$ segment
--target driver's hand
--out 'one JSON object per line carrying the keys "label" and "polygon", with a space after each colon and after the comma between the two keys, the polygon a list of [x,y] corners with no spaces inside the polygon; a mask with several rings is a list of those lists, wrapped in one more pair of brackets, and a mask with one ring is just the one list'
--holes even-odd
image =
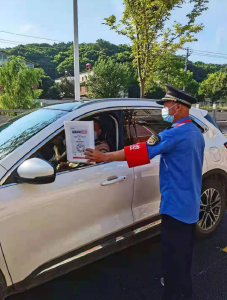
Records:
{"label": "driver's hand", "polygon": [[61,162],[59,165],[58,163],[57,170],[61,171],[59,170],[66,170],[70,168],[69,163],[67,162]]}
{"label": "driver's hand", "polygon": [[94,149],[87,148],[84,153],[85,155],[85,159],[87,159],[89,163],[90,162],[103,162],[107,161],[106,154],[107,153],[103,153],[98,150],[94,150]]}

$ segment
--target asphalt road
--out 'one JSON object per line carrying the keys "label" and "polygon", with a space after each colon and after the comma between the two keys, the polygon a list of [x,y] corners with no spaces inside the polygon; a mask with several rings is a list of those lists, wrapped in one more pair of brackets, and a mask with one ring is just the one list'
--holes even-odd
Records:
{"label": "asphalt road", "polygon": [[[155,237],[125,250],[105,258],[81,269],[77,270],[66,275],[21,294],[11,296],[6,300],[38,300],[42,299],[49,300],[160,300],[163,289],[159,282],[161,274],[161,267],[159,237]],[[192,272],[193,279],[194,293],[193,300],[227,300],[227,253],[222,250],[227,246],[227,212],[224,219],[214,236],[210,238],[196,243]]]}

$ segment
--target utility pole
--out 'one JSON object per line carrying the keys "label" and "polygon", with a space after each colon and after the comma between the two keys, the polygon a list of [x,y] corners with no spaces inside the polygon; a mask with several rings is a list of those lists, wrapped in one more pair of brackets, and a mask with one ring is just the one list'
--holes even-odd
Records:
{"label": "utility pole", "polygon": [[[186,52],[187,50],[185,60],[185,65],[184,72],[186,73],[188,69],[188,59],[191,54],[191,50],[188,48],[186,48]],[[183,91],[185,91],[185,85],[183,88]]]}
{"label": "utility pole", "polygon": [[73,0],[73,11],[74,29],[74,86],[75,96],[75,100],[80,101],[80,85],[79,66],[79,50],[78,31],[78,9],[77,0]]}

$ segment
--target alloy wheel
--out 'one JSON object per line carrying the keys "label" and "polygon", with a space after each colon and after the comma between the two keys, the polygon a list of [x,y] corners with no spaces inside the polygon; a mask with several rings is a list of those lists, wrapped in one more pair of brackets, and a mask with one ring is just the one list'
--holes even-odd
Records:
{"label": "alloy wheel", "polygon": [[210,188],[206,190],[205,190],[202,195],[201,197],[200,206],[199,220],[197,224],[202,230],[208,230],[215,226],[220,216],[221,212],[221,203],[222,201],[220,193],[215,189],[214,188]]}

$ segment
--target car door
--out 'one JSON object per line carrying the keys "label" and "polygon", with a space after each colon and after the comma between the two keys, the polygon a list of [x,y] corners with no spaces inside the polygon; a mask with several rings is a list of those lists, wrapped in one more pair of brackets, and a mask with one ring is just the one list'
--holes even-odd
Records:
{"label": "car door", "polygon": [[132,202],[134,178],[133,170],[129,169],[126,162],[111,162],[92,165],[57,173],[55,182],[45,185],[35,185],[11,183],[1,188],[0,218],[1,224],[0,228],[1,244],[6,257],[7,263],[14,283],[20,282],[31,276],[36,277],[47,270],[57,268],[66,262],[65,255],[69,254],[66,259],[77,259],[82,253],[76,256],[70,257],[74,250],[86,245],[88,250],[95,251],[102,247],[99,242],[100,239],[129,226],[133,224],[133,219],[131,207]]}
{"label": "car door", "polygon": [[[160,156],[158,155],[150,161],[150,164],[136,167],[134,168],[135,178],[133,202],[132,207],[134,219],[135,222],[138,222],[142,220],[147,219],[156,215],[159,213],[159,209],[161,197],[160,193],[159,184],[159,166]],[[135,143],[147,141],[152,134],[156,133],[156,134],[165,129],[169,124],[163,121],[161,117],[161,109],[152,109],[148,107],[134,108],[130,107],[125,114],[126,116],[125,118],[127,123],[125,127],[129,128],[125,131],[127,135],[125,144],[135,144]]]}

